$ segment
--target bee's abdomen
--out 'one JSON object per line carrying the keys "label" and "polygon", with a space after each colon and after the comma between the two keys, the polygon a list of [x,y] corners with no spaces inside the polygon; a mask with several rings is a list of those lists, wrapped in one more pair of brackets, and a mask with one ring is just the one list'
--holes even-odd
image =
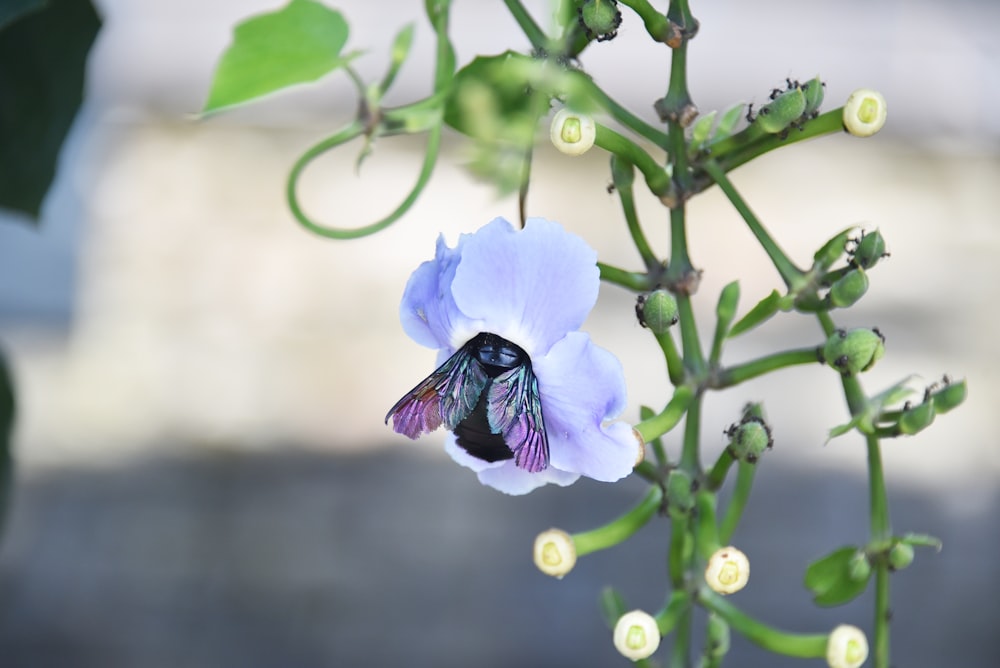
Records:
{"label": "bee's abdomen", "polygon": [[513,458],[513,453],[507,446],[501,434],[493,433],[490,428],[487,415],[488,392],[489,386],[481,393],[479,400],[471,413],[452,430],[457,438],[458,445],[467,451],[470,455],[488,462],[494,462]]}

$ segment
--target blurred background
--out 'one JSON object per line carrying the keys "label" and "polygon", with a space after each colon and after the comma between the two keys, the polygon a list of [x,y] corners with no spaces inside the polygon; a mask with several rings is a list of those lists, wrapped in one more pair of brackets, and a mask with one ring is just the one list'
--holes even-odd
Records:
{"label": "blurred background", "polygon": [[[278,4],[261,0],[106,0],[96,3],[105,22],[89,61],[86,103],[73,128],[37,229],[11,214],[0,218],[0,340],[9,354],[21,405],[16,435],[17,486],[0,551],[0,665],[6,667],[471,665],[621,665],[595,603],[601,586],[618,585],[630,606],[657,610],[665,593],[666,522],[654,522],[625,545],[584,559],[562,582],[542,576],[529,561],[533,536],[549,526],[581,531],[619,515],[644,493],[641,482],[591,483],[511,499],[480,485],[441,451],[439,434],[412,443],[383,425],[385,410],[433,368],[434,354],[407,339],[397,321],[398,300],[410,271],[431,255],[439,232],[450,241],[497,216],[517,217],[517,203],[467,175],[462,143],[449,138],[431,184],[407,217],[380,235],[350,242],[325,241],[298,228],[283,202],[284,177],[297,155],[353,117],[357,99],[342,72],[246,109],[198,120],[215,65],[238,21]],[[869,390],[880,390],[915,372],[927,384],[945,374],[969,379],[969,401],[918,436],[885,443],[885,461],[895,530],[933,533],[944,541],[943,552],[919,551],[914,566],[894,576],[894,665],[998,665],[1000,460],[992,420],[1000,393],[996,346],[1000,191],[1000,50],[993,35],[1000,7],[987,1],[802,3],[725,1],[693,4],[702,29],[689,50],[691,93],[703,112],[739,101],[762,103],[786,77],[826,79],[826,109],[838,106],[857,86],[879,89],[889,102],[889,124],[872,140],[835,135],[777,152],[735,172],[732,179],[787,252],[804,264],[824,241],[848,225],[882,229],[892,257],[871,272],[872,287],[860,305],[836,317],[841,326],[878,326],[888,338],[886,357],[863,380]],[[870,597],[837,609],[816,609],[800,581],[805,564],[838,546],[866,540],[867,498],[863,441],[852,435],[825,444],[827,429],[848,419],[835,374],[818,366],[788,370],[707,399],[705,461],[724,448],[722,432],[748,400],[763,401],[776,435],[736,541],[754,563],[754,580],[732,601],[774,625],[817,633],[846,621],[870,630]],[[305,176],[300,194],[315,219],[355,227],[387,214],[415,180],[423,148],[419,138],[381,140],[359,176],[353,169],[356,144],[322,158]],[[604,261],[638,268],[601,155],[568,159],[544,143],[537,152],[528,213],[558,220],[596,247]],[[697,306],[707,340],[719,288],[739,277],[745,311],[780,282],[741,221],[717,191],[691,202],[692,259],[705,271]],[[426,95],[431,86],[433,38],[419,2],[339,3],[352,28],[347,49],[366,49],[356,66],[368,81],[382,76],[394,32],[409,21],[418,23],[413,55],[387,102],[398,105]],[[660,407],[670,394],[654,339],[634,322],[631,294],[606,286],[585,329],[623,360],[631,395],[624,419],[636,421],[640,403]],[[669,62],[665,48],[647,44],[639,19],[627,13],[618,39],[587,50],[582,65],[612,94],[652,122],[652,103],[665,92]],[[456,1],[451,26],[460,61],[527,45],[500,3]],[[737,362],[785,347],[820,344],[820,330],[809,318],[785,315],[731,344],[725,360]],[[657,251],[667,254],[666,212],[650,197],[640,202],[642,219]],[[772,657],[734,637],[733,665],[802,665]],[[547,2],[526,3],[544,25],[550,13]]]}

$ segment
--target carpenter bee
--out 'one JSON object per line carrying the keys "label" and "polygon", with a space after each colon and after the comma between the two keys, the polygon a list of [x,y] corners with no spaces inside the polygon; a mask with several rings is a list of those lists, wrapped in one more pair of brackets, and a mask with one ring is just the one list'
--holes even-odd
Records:
{"label": "carpenter bee", "polygon": [[514,343],[492,333],[480,333],[467,342],[437,369],[396,403],[385,416],[386,425],[392,417],[394,431],[414,439],[443,425],[455,434],[458,445],[474,457],[490,462],[513,459],[517,467],[535,473],[548,467],[549,451],[537,381],[528,354]]}

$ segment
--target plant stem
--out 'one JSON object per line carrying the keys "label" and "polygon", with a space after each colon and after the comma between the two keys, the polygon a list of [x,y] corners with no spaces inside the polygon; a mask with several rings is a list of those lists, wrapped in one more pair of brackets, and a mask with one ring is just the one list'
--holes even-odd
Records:
{"label": "plant stem", "polygon": [[624,514],[605,525],[585,532],[573,534],[572,538],[578,557],[611,547],[624,541],[645,525],[661,506],[663,491],[659,485],[653,485],[639,504]]}
{"label": "plant stem", "polygon": [[718,594],[703,587],[698,592],[699,603],[720,616],[734,628],[754,643],[770,651],[788,656],[802,658],[819,658],[825,656],[828,634],[795,634],[782,631],[760,622],[745,614]]}
{"label": "plant stem", "polygon": [[670,180],[665,170],[647,153],[636,144],[622,135],[603,125],[596,123],[596,131],[595,144],[619,157],[623,160],[635,165],[643,174],[648,187],[656,196],[662,196],[668,192],[670,187]]}
{"label": "plant stem", "polygon": [[803,280],[804,272],[795,266],[780,247],[770,235],[728,178],[720,166],[714,160],[707,160],[704,165],[705,170],[709,175],[719,186],[747,224],[750,229],[766,252],[788,288],[793,289]]}
{"label": "plant stem", "polygon": [[690,388],[685,386],[679,386],[675,390],[671,399],[660,413],[635,425],[635,429],[639,432],[644,441],[648,443],[653,441],[671,430],[677,425],[694,398],[694,394]]}
{"label": "plant stem", "polygon": [[719,539],[722,544],[728,544],[741,518],[750,494],[756,470],[756,464],[750,464],[746,462],[738,462],[737,477],[733,493],[720,524],[719,533]]}
{"label": "plant stem", "polygon": [[643,292],[652,288],[649,275],[644,273],[630,272],[606,263],[598,262],[597,265],[600,271],[600,276],[601,280],[605,281],[636,292]]}
{"label": "plant stem", "polygon": [[[873,435],[866,438],[868,455],[871,537],[872,544],[879,545],[887,544],[891,537],[891,529],[888,510],[887,498],[879,439]],[[888,668],[890,664],[889,621],[890,592],[889,585],[889,566],[886,559],[880,559],[875,563],[876,577],[876,592],[874,630],[874,658],[875,668]]]}
{"label": "plant stem", "polygon": [[549,44],[549,39],[534,20],[527,10],[519,0],[504,0],[504,3],[524,34],[529,40],[533,48],[540,49],[547,49]]}
{"label": "plant stem", "polygon": [[719,370],[709,382],[708,387],[715,389],[723,389],[780,369],[796,365],[809,364],[814,364],[818,363],[817,348],[811,347],[778,352],[741,364]]}

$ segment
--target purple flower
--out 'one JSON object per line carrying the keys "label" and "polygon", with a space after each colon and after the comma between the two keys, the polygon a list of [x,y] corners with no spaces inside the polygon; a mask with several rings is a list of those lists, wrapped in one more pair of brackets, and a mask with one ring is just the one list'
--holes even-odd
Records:
{"label": "purple flower", "polygon": [[621,365],[611,353],[593,344],[587,334],[577,331],[596,301],[600,282],[595,253],[582,239],[565,231],[558,223],[532,218],[517,232],[509,222],[499,217],[471,235],[462,235],[454,249],[438,238],[435,258],[419,266],[407,284],[400,308],[404,331],[418,343],[439,350],[439,368],[389,410],[394,430],[413,438],[444,425],[449,431],[445,448],[454,460],[477,472],[480,481],[508,494],[523,494],[550,482],[565,487],[582,475],[603,481],[615,481],[630,473],[636,461],[638,444],[629,424],[611,421],[625,408],[625,385]]}

